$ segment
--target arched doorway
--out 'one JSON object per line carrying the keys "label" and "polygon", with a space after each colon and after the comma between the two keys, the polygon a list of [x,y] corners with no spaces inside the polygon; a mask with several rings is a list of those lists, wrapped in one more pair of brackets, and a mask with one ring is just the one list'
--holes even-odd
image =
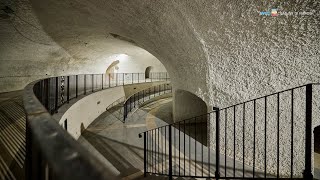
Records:
{"label": "arched doorway", "polygon": [[148,66],[145,71],[145,76],[146,80],[148,78],[150,78],[150,73],[153,67],[152,66]]}
{"label": "arched doorway", "polygon": [[[205,102],[200,98],[196,95],[188,91],[177,89],[179,90],[176,90],[173,96],[173,114],[174,122],[185,120],[186,132],[184,132],[204,145],[207,145],[208,137],[208,133],[207,135],[208,130],[207,113],[207,106]],[[195,132],[195,128],[197,129]]]}
{"label": "arched doorway", "polygon": [[106,81],[109,76],[111,80],[112,79],[114,78],[114,73],[116,73],[116,71],[120,68],[117,66],[120,62],[121,61],[117,60],[115,61],[114,61],[110,64],[106,70],[106,75],[105,73],[106,79],[105,77]]}

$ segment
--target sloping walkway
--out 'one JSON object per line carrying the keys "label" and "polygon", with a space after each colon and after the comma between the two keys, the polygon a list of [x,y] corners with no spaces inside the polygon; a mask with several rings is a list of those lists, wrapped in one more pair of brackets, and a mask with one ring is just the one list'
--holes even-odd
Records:
{"label": "sloping walkway", "polygon": [[[117,110],[108,111],[104,113],[93,122],[80,137],[79,142],[84,145],[87,149],[100,159],[108,168],[113,178],[118,179],[138,179],[142,177],[143,173],[143,139],[138,137],[138,133],[168,124],[154,115],[159,116],[159,110],[163,111],[164,110],[163,106],[167,106],[171,99],[162,99],[137,110],[129,116],[125,124],[118,119],[110,112],[116,112]],[[184,155],[182,148],[179,153],[177,146],[173,150],[173,174],[178,174],[179,170],[186,175],[196,172],[200,174],[203,173],[204,175],[209,173],[213,176],[215,169],[215,156],[214,152],[210,152],[211,159],[210,162],[199,162],[200,154],[196,152],[197,156],[195,156],[195,152],[186,150]],[[157,167],[149,167],[149,171],[155,168],[163,167],[162,172],[167,173],[168,156],[165,158],[158,158],[156,161]],[[233,161],[231,158],[227,158],[227,167],[221,166],[221,174],[224,175],[224,171],[226,168],[228,176],[232,176],[233,171]],[[203,148],[203,153],[206,157],[208,153],[208,148],[197,142],[190,136],[191,141],[200,149]],[[242,175],[242,163],[236,161],[236,174],[243,176]],[[186,161],[190,157],[190,161],[178,162],[178,156],[186,157]],[[177,130],[173,133],[177,138],[185,134]],[[246,167],[246,176],[251,175],[250,167]],[[148,152],[148,156],[160,156],[157,154]],[[264,175],[256,171],[256,177]],[[224,162],[224,156],[221,157],[221,162]],[[179,166],[182,167],[186,167],[184,172]],[[158,133],[162,136],[162,132]],[[184,136],[188,139],[188,135]],[[168,141],[164,137],[164,141]],[[166,116],[170,119],[170,116]],[[163,114],[168,114],[168,112]]]}
{"label": "sloping walkway", "polygon": [[26,142],[25,137],[26,123],[26,119],[23,106],[22,98],[22,94],[21,90],[16,92],[4,93],[0,94],[0,157],[0,179],[9,180],[21,179],[25,179],[24,160],[25,162],[26,151],[25,146]]}

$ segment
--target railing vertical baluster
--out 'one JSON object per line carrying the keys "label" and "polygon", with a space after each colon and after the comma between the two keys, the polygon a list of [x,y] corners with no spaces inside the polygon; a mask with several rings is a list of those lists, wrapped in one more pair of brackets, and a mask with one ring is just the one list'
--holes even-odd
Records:
{"label": "railing vertical baluster", "polygon": [[122,78],[123,84],[124,86],[124,73],[122,73]]}
{"label": "railing vertical baluster", "polygon": [[102,88],[100,89],[104,89],[104,82],[103,84],[104,81],[103,80],[104,74],[101,74],[101,81],[102,85],[101,86]]}
{"label": "railing vertical baluster", "polygon": [[306,138],[305,143],[305,169],[303,173],[304,180],[305,179],[313,179],[312,169],[312,156],[311,158],[312,152],[312,141],[311,143],[312,137],[312,84],[308,84],[307,86],[306,84],[306,116],[305,133],[306,131],[305,138]]}
{"label": "railing vertical baluster", "polygon": [[165,169],[167,165],[166,159],[167,153],[166,155],[167,151],[167,142],[166,137],[167,139],[167,132],[166,134],[167,128],[167,126],[164,127],[165,131],[164,134],[164,138],[165,142],[164,140],[165,144],[165,151],[164,155]]}
{"label": "railing vertical baluster", "polygon": [[136,100],[135,95],[137,94],[133,94],[133,106],[135,109],[136,105]]}
{"label": "railing vertical baluster", "polygon": [[220,112],[219,108],[215,108],[212,110],[215,110],[216,116],[216,167],[215,176],[217,180],[220,178]]}
{"label": "railing vertical baluster", "polygon": [[147,134],[148,133],[144,132],[144,177],[146,177],[147,169]]}
{"label": "railing vertical baluster", "polygon": [[236,150],[236,106],[233,106],[234,115],[233,126],[234,124],[233,129],[234,136],[233,137],[234,141],[234,145],[233,150],[234,150],[233,157],[233,177],[235,177],[235,172],[236,168],[235,166],[235,162],[236,156],[235,158]]}
{"label": "railing vertical baluster", "polygon": [[163,141],[163,127],[161,127],[161,153],[162,151],[161,156],[162,168],[161,172],[162,170],[162,174],[164,174],[163,169],[164,171],[164,166],[163,168],[164,163],[163,159],[165,158],[163,158],[164,154]]}
{"label": "railing vertical baluster", "polygon": [[158,173],[160,173],[160,161],[161,163],[160,158],[160,128],[157,129],[158,133],[158,159],[157,157],[158,161],[157,163],[158,165]]}
{"label": "railing vertical baluster", "polygon": [[227,110],[229,109],[225,109],[225,170],[224,168],[225,172],[225,178],[227,175]]}
{"label": "railing vertical baluster", "polygon": [[195,124],[194,126],[195,138],[195,144],[194,142],[195,148],[195,176],[197,176],[197,143],[196,145],[197,139],[197,133],[196,128],[197,130],[196,124],[197,126],[196,118],[195,116],[194,120]]}
{"label": "railing vertical baluster", "polygon": [[[208,173],[209,177],[211,177],[211,173],[210,166],[211,163],[210,158],[210,149],[211,145],[210,147],[211,141],[209,141],[210,139],[210,136],[208,136],[209,138],[207,138],[207,142],[208,154]],[[210,114],[212,113],[208,113],[207,116],[207,126],[210,127],[210,120],[211,122]]]}
{"label": "railing vertical baluster", "polygon": [[84,74],[84,95],[86,95],[86,74]]}
{"label": "railing vertical baluster", "polygon": [[179,161],[178,166],[179,164],[178,173],[180,177],[180,166],[181,168],[180,161],[180,151],[181,153],[180,146],[180,137],[181,139],[180,134],[181,131],[180,126],[180,120],[178,123],[179,132],[178,130],[179,136],[178,134],[179,140],[179,148],[177,149],[179,149],[178,153]]}
{"label": "railing vertical baluster", "polygon": [[92,76],[91,82],[92,92],[94,92],[94,74],[90,75]]}
{"label": "railing vertical baluster", "polygon": [[67,76],[67,103],[69,103],[70,97],[70,76]]}
{"label": "railing vertical baluster", "polygon": [[[173,125],[173,139],[174,153],[173,155],[174,159],[174,164],[176,165],[177,164],[176,161],[176,148],[177,150],[176,145],[176,129]],[[172,171],[174,171],[174,175],[176,175],[176,166],[174,166],[174,170]]]}
{"label": "railing vertical baluster", "polygon": [[190,118],[189,120],[189,126],[188,131],[190,135],[189,136],[189,176],[191,176],[191,125],[192,123]]}
{"label": "railing vertical baluster", "polygon": [[78,98],[78,75],[76,75],[76,98]]}
{"label": "railing vertical baluster", "polygon": [[58,77],[55,77],[55,111],[57,114],[58,110],[58,88],[59,90],[58,83]]}
{"label": "railing vertical baluster", "polygon": [[267,176],[267,97],[265,97],[265,119],[263,120],[265,120],[264,124],[265,122],[264,135],[264,143],[265,141],[264,148],[264,159],[265,157],[264,164],[264,178],[268,177]]}
{"label": "railing vertical baluster", "polygon": [[173,126],[169,125],[169,133],[168,131],[169,135],[169,145],[168,143],[169,149],[169,174],[168,172],[169,176],[169,180],[172,180],[172,131],[171,133],[172,128],[171,127]]}
{"label": "railing vertical baluster", "polygon": [[293,132],[294,128],[294,89],[292,89],[291,92],[291,158],[290,173],[290,177],[293,178],[293,152],[294,154],[293,150],[294,144],[293,140],[294,136]]}
{"label": "railing vertical baluster", "polygon": [[183,146],[184,144],[184,177],[186,175],[185,172],[185,167],[186,169],[185,165],[186,153],[185,149],[186,147],[185,148],[186,138],[186,124],[185,126],[186,122],[185,120],[184,123],[184,141]]}
{"label": "railing vertical baluster", "polygon": [[253,120],[253,127],[254,125],[253,129],[254,127],[253,132],[254,137],[253,140],[253,178],[255,178],[255,147],[256,149],[255,145],[256,141],[255,143],[256,139],[256,100],[254,100],[254,112],[252,113],[254,113],[253,117],[254,115]]}
{"label": "railing vertical baluster", "polygon": [[242,128],[243,134],[242,133],[243,137],[243,140],[242,138],[243,142],[242,141],[243,145],[243,150],[242,148],[243,152],[242,152],[243,154],[243,158],[242,163],[243,161],[243,168],[242,166],[243,170],[243,179],[245,176],[245,115],[246,107],[244,102],[243,105],[243,124]]}
{"label": "railing vertical baluster", "polygon": [[280,95],[281,94],[277,93],[277,178],[279,178],[279,149],[280,143],[279,145],[280,141],[279,143],[280,139],[279,141],[280,137],[279,132],[280,131],[279,127],[280,115]]}

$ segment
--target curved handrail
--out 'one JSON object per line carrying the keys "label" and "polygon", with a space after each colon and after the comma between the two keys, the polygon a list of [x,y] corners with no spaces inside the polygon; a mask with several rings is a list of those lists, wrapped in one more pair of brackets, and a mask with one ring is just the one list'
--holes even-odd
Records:
{"label": "curved handrail", "polygon": [[207,113],[195,116],[190,118],[184,119],[178,122],[176,122],[166,125],[151,129],[147,131],[144,131],[138,134],[141,135],[145,132],[151,131],[159,128],[171,125],[173,125],[180,122],[185,121],[191,120],[195,118],[202,117],[200,116],[205,116],[209,114],[214,113],[218,111],[220,111],[231,108],[235,106],[242,105],[246,103],[253,102],[253,101],[261,99],[275,95],[289,91],[297,89],[304,87],[306,87],[308,85],[320,85],[320,83],[309,83],[304,85],[298,86],[284,90],[270,94],[256,98],[239,103],[229,106],[219,109],[221,108],[218,108],[214,107],[214,110]]}
{"label": "curved handrail", "polygon": [[[88,91],[95,92],[110,87],[114,84],[123,85],[110,79],[105,79],[105,74],[86,74],[84,75],[75,75],[54,77],[38,80],[30,83],[25,87],[23,97],[25,110],[27,119],[26,124],[26,175],[27,179],[47,179],[51,177],[59,179],[77,180],[80,179],[110,179],[108,172],[102,162],[92,155],[67,133],[50,115],[56,112],[60,106],[81,95],[85,95]],[[79,82],[82,77],[83,82]]]}
{"label": "curved handrail", "polygon": [[[123,112],[123,122],[125,122],[129,112],[131,112],[135,107],[136,109],[136,101],[138,100],[137,104],[139,105],[139,101],[141,98],[141,94],[142,96],[142,101],[145,102],[145,94],[146,90],[148,90],[149,98],[150,100],[150,90],[153,90],[153,94],[159,93],[159,96],[161,92],[167,93],[165,92],[169,90],[170,90],[170,93],[172,93],[172,87],[170,82],[167,82],[165,83],[149,87],[139,91],[133,94],[126,99],[123,104],[124,111]],[[163,88],[161,91],[161,86],[163,86]],[[132,104],[133,101],[133,106]]]}
{"label": "curved handrail", "polygon": [[61,127],[50,115],[44,106],[42,105],[33,92],[34,86],[35,84],[40,82],[40,80],[28,84],[24,90],[24,97],[23,95],[25,109],[27,117],[26,140],[26,148],[27,152],[26,157],[26,175],[28,179],[42,179],[46,173],[51,176],[57,177],[60,179],[91,179],[91,178],[104,180],[108,178],[107,172],[102,163],[87,151],[63,129]]}

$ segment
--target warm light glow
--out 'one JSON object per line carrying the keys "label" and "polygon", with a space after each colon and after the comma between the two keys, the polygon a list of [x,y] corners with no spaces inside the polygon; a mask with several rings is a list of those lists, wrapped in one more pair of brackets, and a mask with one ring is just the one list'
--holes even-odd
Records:
{"label": "warm light glow", "polygon": [[117,55],[116,56],[116,60],[123,61],[124,60],[128,60],[128,57],[130,57],[126,54],[119,54]]}

